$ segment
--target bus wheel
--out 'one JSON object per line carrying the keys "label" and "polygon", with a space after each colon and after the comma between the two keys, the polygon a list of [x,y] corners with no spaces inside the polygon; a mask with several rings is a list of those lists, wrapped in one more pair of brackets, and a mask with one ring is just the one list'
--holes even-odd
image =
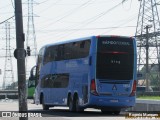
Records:
{"label": "bus wheel", "polygon": [[42,101],[42,106],[43,110],[49,110],[49,106],[47,105],[45,105],[44,98],[43,96]]}
{"label": "bus wheel", "polygon": [[77,112],[83,112],[85,110],[79,106],[79,100],[77,96],[75,103],[76,111]]}
{"label": "bus wheel", "polygon": [[74,112],[75,110],[75,106],[71,96],[67,99],[69,99],[69,105],[68,103],[69,107],[69,111]]}

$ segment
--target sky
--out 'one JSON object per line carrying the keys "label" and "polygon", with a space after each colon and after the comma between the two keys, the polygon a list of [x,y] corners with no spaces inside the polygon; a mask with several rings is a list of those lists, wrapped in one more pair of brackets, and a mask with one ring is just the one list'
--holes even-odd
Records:
{"label": "sky", "polygon": [[[139,7],[140,3],[138,0],[128,0],[122,3],[123,0],[34,0],[33,12],[34,18],[35,36],[36,34],[37,49],[39,50],[43,45],[60,41],[64,41],[77,38],[80,38],[93,35],[114,35],[133,36],[135,35],[138,16]],[[0,38],[1,42],[0,47],[0,56],[5,56],[5,42],[6,34],[5,23],[2,22],[14,15],[14,0],[0,0],[0,34],[1,32]],[[15,32],[15,27],[14,18],[9,20],[10,24],[10,35],[12,54],[16,47]],[[27,0],[22,0],[23,14],[23,21],[24,33],[27,34],[28,8],[27,4]],[[0,57],[0,69],[2,70],[2,74],[0,76],[0,87],[3,82],[5,61],[5,57]],[[14,81],[17,81],[17,71],[16,60],[13,56],[12,61],[14,76]],[[36,63],[31,60],[29,63],[30,67]]]}

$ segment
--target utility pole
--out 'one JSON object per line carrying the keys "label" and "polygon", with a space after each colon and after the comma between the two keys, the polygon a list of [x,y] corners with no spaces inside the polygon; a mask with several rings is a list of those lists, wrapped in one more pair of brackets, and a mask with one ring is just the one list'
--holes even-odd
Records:
{"label": "utility pole", "polygon": [[[18,86],[19,102],[19,112],[27,112],[28,109],[27,104],[26,87],[26,82],[25,65],[25,61],[26,51],[24,49],[24,40],[25,42],[24,37],[23,28],[22,11],[22,4],[21,0],[15,0],[15,11],[16,27],[16,47],[17,47],[14,53],[14,55],[17,59],[18,82]],[[28,120],[28,117],[21,117],[18,119],[23,120]]]}
{"label": "utility pole", "polygon": [[149,66],[148,68],[149,64],[149,50],[148,52],[149,48],[149,35],[148,34],[149,28],[150,28],[152,27],[148,25],[145,27],[146,31],[146,87],[145,91],[149,91]]}

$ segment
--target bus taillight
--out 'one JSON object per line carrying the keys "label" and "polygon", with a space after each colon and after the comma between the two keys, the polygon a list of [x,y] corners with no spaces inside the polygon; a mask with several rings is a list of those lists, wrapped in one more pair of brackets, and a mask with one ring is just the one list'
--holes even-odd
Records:
{"label": "bus taillight", "polygon": [[96,86],[95,79],[92,79],[91,81],[90,90],[92,94],[98,96],[98,94],[96,90]]}
{"label": "bus taillight", "polygon": [[132,91],[130,95],[131,96],[135,96],[136,92],[136,80],[134,80],[132,87]]}

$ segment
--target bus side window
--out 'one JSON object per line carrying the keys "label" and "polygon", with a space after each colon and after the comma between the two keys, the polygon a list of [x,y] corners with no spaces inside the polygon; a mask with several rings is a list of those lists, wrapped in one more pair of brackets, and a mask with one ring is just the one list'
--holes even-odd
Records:
{"label": "bus side window", "polygon": [[57,50],[58,54],[58,60],[63,60],[64,58],[64,45],[59,45],[58,48],[58,52]]}
{"label": "bus side window", "polygon": [[67,44],[65,44],[64,48],[65,46],[64,51],[64,59],[67,60],[71,58],[71,53],[72,55],[71,50],[71,44],[69,43]]}
{"label": "bus side window", "polygon": [[51,57],[49,48],[47,48],[44,55],[44,65],[51,61]]}
{"label": "bus side window", "polygon": [[57,58],[60,56],[57,56],[57,54],[58,50],[59,50],[57,46],[52,46],[48,48],[47,49],[45,53],[44,60],[44,64],[48,63],[49,62],[56,61],[60,58]]}
{"label": "bus side window", "polygon": [[51,61],[55,61],[55,58],[57,54],[54,48],[52,47],[51,51],[50,52],[50,59]]}
{"label": "bus side window", "polygon": [[80,48],[85,48],[85,41],[82,41],[80,44]]}
{"label": "bus side window", "polygon": [[69,74],[65,74],[67,73],[63,74],[50,74],[46,76],[43,78],[42,77],[41,86],[43,88],[64,88],[68,87],[69,81]]}
{"label": "bus side window", "polygon": [[79,48],[78,50],[79,46],[79,43],[78,42],[74,42],[73,41],[71,50],[72,56],[71,60],[72,59],[74,59],[78,58],[78,57],[79,53],[78,55]]}

